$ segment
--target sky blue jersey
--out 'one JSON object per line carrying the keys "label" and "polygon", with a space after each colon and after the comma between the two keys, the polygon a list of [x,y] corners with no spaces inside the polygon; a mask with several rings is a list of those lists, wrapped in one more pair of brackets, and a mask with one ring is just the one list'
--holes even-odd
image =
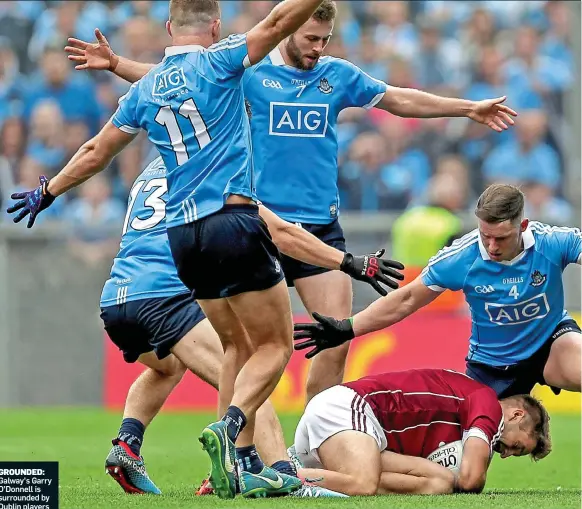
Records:
{"label": "sky blue jersey", "polygon": [[112,118],[113,124],[124,132],[135,133],[144,128],[164,160],[167,170],[168,188],[167,227],[193,222],[221,209],[228,195],[235,194],[252,197],[252,175],[250,133],[240,82],[246,67],[250,66],[247,54],[246,35],[233,35],[208,48],[195,45],[166,47],[164,59],[139,81],[133,84],[127,94],[120,99],[118,108]]}
{"label": "sky blue jersey", "polygon": [[579,229],[573,228],[548,226],[539,222],[531,222],[523,235],[524,251],[510,262],[497,262],[490,259],[477,229],[437,253],[430,261],[421,274],[422,281],[427,287],[440,292],[446,289],[463,291],[471,311],[472,327],[468,359],[494,366],[509,365],[528,358],[536,352],[549,338],[558,324],[569,317],[564,308],[562,272],[569,263],[580,263],[582,247],[582,236]]}
{"label": "sky blue jersey", "polygon": [[328,56],[321,57],[314,69],[306,72],[284,64],[280,50],[276,48],[259,63],[245,72],[243,79],[244,94],[251,111],[251,127],[257,196],[268,208],[287,221],[326,224],[334,220],[339,212],[337,153],[338,143],[336,130],[338,114],[344,109],[350,107],[372,108],[381,100],[387,89],[386,84],[369,76],[356,66],[345,60]]}
{"label": "sky blue jersey", "polygon": [[166,231],[166,210],[167,190],[166,169],[162,160],[159,156],[139,175],[131,188],[119,251],[114,260],[109,280],[105,283],[101,298],[101,307],[124,303],[135,300],[158,297],[165,297],[190,292],[182,283],[178,276],[173,260]]}

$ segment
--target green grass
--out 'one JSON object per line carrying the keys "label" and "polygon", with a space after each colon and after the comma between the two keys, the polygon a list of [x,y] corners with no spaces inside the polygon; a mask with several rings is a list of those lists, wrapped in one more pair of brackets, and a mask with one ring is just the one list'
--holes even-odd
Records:
{"label": "green grass", "polygon": [[[0,410],[0,461],[59,461],[60,475],[60,505],[61,509],[140,508],[179,508],[204,507],[215,508],[253,505],[261,507],[335,507],[376,509],[457,508],[498,508],[517,509],[580,508],[581,466],[580,416],[556,415],[552,417],[553,453],[539,463],[533,463],[527,458],[495,459],[491,467],[485,494],[475,496],[461,495],[434,497],[396,496],[337,500],[311,499],[243,500],[239,497],[234,501],[222,501],[214,497],[193,498],[193,491],[208,470],[208,462],[196,439],[203,426],[213,419],[210,415],[179,413],[161,414],[147,432],[143,449],[150,475],[164,493],[161,497],[145,496],[126,496],[114,482],[104,474],[104,460],[119,423],[119,415],[93,409]],[[291,441],[298,416],[282,416],[287,442]]]}

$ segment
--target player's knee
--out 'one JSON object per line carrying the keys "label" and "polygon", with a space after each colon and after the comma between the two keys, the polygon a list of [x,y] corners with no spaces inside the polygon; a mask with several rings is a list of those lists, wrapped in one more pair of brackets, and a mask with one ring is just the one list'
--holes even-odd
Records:
{"label": "player's knee", "polygon": [[166,358],[163,363],[158,366],[156,366],[155,371],[161,376],[171,378],[181,378],[184,374],[187,368],[179,359],[172,355]]}
{"label": "player's knee", "polygon": [[448,494],[453,493],[454,483],[454,476],[452,475],[449,477],[436,477],[428,479],[427,486],[427,490],[425,494],[429,495],[433,495]]}
{"label": "player's knee", "polygon": [[379,480],[373,476],[358,476],[355,477],[351,487],[346,487],[346,494],[348,489],[350,491],[349,495],[354,496],[372,496],[377,494],[378,488]]}

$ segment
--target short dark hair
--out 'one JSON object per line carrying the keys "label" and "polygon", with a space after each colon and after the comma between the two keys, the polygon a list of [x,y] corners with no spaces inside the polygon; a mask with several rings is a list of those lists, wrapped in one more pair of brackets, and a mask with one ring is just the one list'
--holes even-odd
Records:
{"label": "short dark hair", "polygon": [[525,411],[527,415],[526,423],[531,423],[532,430],[533,435],[536,440],[536,445],[530,454],[531,458],[535,461],[542,459],[548,455],[552,449],[552,445],[549,427],[550,416],[545,408],[539,400],[528,394],[523,394],[514,396],[510,398],[517,402]]}
{"label": "short dark hair", "polygon": [[170,0],[169,7],[169,18],[171,23],[176,26],[180,27],[192,25],[200,23],[210,23],[215,19],[220,18],[220,8],[218,0]]}
{"label": "short dark hair", "polygon": [[479,197],[475,211],[475,215],[480,219],[488,223],[500,223],[508,220],[513,223],[522,219],[524,208],[524,195],[520,189],[512,185],[506,184],[493,184],[486,189]]}
{"label": "short dark hair", "polygon": [[323,0],[319,7],[317,9],[312,16],[313,19],[323,22],[334,21],[336,17],[337,13],[337,8],[336,4],[334,0]]}

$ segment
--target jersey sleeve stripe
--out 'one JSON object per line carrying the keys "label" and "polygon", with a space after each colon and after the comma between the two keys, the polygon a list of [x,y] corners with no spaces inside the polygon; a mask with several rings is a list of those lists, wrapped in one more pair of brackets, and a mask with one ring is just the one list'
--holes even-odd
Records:
{"label": "jersey sleeve stripe", "polygon": [[136,128],[131,126],[125,125],[120,125],[116,127],[123,132],[127,133],[128,134],[136,134],[140,132],[140,128]]}
{"label": "jersey sleeve stripe", "polygon": [[481,439],[487,443],[490,449],[492,445],[489,440],[485,432],[479,428],[477,427],[472,427],[466,433],[463,438],[463,446],[467,440],[471,437],[475,437]]}
{"label": "jersey sleeve stripe", "polygon": [[375,95],[373,99],[368,103],[362,106],[365,109],[370,109],[374,107],[381,101],[384,96],[386,92],[382,92],[380,93]]}
{"label": "jersey sleeve stripe", "polygon": [[453,249],[451,248],[446,248],[436,255],[429,260],[427,267],[429,267],[451,256],[459,253],[469,247],[478,242],[478,238],[476,237]]}
{"label": "jersey sleeve stripe", "polygon": [[233,44],[230,44],[218,47],[212,47],[208,48],[207,52],[218,52],[218,51],[234,49],[246,44],[246,40]]}

